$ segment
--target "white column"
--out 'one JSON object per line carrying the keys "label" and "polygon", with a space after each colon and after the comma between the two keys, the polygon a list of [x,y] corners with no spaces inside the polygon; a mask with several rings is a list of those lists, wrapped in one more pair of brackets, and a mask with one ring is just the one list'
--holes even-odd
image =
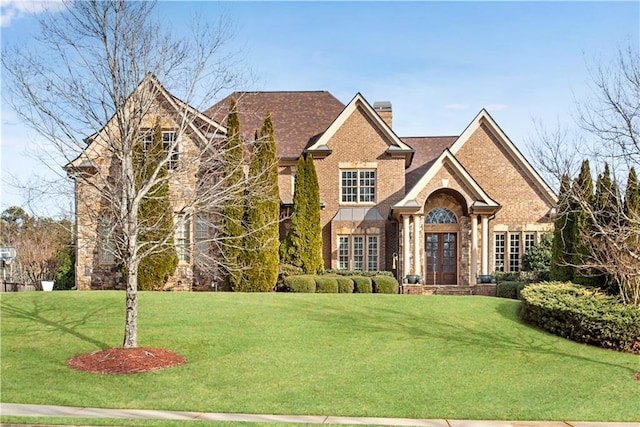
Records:
{"label": "white column", "polygon": [[410,273],[410,228],[409,215],[402,215],[403,229],[403,271],[402,273],[404,277]]}
{"label": "white column", "polygon": [[414,275],[421,275],[421,265],[420,248],[422,239],[421,238],[421,230],[420,226],[422,216],[418,215],[413,215],[414,235]]}
{"label": "white column", "polygon": [[477,272],[478,250],[478,220],[477,215],[472,215],[471,218],[471,267],[470,271],[471,279],[471,283],[473,284],[477,283]]}
{"label": "white column", "polygon": [[488,216],[484,215],[481,216],[482,238],[481,261],[481,275],[488,275],[489,255],[489,233]]}

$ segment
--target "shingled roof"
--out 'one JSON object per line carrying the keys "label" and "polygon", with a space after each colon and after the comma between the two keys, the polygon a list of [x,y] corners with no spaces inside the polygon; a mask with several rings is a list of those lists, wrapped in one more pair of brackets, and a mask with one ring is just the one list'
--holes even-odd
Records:
{"label": "shingled roof", "polygon": [[344,108],[343,104],[327,91],[295,91],[291,92],[235,92],[206,110],[204,114],[221,123],[225,124],[231,98],[236,98],[242,132],[246,138],[252,139],[255,133],[261,126],[268,110],[272,113],[277,145],[277,153],[279,158],[297,158],[315,137],[323,133]]}
{"label": "shingled roof", "polygon": [[432,162],[438,158],[446,148],[450,148],[457,139],[457,136],[441,136],[439,137],[401,137],[400,139],[406,144],[412,147],[415,151],[411,165],[405,172],[405,187],[407,191],[414,187],[415,185],[431,166]]}

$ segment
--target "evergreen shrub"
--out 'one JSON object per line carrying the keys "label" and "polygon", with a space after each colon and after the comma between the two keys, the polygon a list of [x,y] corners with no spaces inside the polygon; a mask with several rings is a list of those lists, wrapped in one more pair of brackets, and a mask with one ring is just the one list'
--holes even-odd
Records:
{"label": "evergreen shrub", "polygon": [[338,285],[338,292],[341,293],[353,293],[354,291],[354,282],[352,278],[344,276],[337,276],[336,278]]}
{"label": "evergreen shrub", "polygon": [[316,291],[318,293],[338,293],[338,283],[336,277],[329,276],[317,275],[316,277],[315,275]]}
{"label": "evergreen shrub", "polygon": [[385,275],[377,275],[372,277],[373,287],[374,293],[389,294],[397,294],[398,292],[399,286],[398,282],[394,277],[390,277]]}
{"label": "evergreen shrub", "polygon": [[314,275],[298,275],[296,276],[291,276],[284,278],[283,285],[284,286],[279,289],[286,292],[303,293],[316,293],[316,283]]}
{"label": "evergreen shrub", "polygon": [[367,271],[353,270],[333,269],[329,269],[324,272],[327,274],[331,274],[343,276],[359,276],[370,277],[382,275],[383,276],[395,277],[392,271]]}
{"label": "evergreen shrub", "polygon": [[522,320],[554,334],[579,342],[627,352],[640,353],[640,309],[622,304],[618,299],[606,295],[596,290],[571,283],[545,282],[527,286],[521,293],[522,303],[520,315]]}
{"label": "evergreen shrub", "polygon": [[372,281],[370,277],[358,276],[354,276],[352,277],[354,284],[354,293],[373,293]]}
{"label": "evergreen shrub", "polygon": [[496,296],[502,298],[519,299],[521,290],[526,286],[526,283],[518,281],[505,281],[497,284],[496,291]]}

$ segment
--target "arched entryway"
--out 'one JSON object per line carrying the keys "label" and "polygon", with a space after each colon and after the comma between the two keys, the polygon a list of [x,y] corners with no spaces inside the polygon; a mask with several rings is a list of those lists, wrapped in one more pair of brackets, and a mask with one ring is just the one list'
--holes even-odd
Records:
{"label": "arched entryway", "polygon": [[458,193],[448,190],[440,190],[430,195],[425,204],[424,240],[425,244],[424,250],[425,272],[424,281],[426,285],[458,285],[458,273],[460,266],[460,219],[465,215],[466,205],[464,198]]}

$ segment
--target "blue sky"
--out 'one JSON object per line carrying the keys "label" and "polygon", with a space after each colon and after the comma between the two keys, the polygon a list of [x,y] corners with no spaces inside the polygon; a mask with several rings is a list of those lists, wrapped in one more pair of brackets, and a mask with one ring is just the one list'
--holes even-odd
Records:
{"label": "blue sky", "polygon": [[[243,59],[259,79],[246,90],[328,90],[345,104],[359,91],[370,102],[386,100],[393,104],[394,129],[399,136],[454,135],[460,134],[481,108],[485,107],[524,154],[528,153],[526,143],[535,137],[534,119],[553,129],[560,122],[572,124],[575,102],[588,96],[589,65],[613,59],[619,47],[640,44],[640,2],[229,2],[159,2],[155,12],[177,32],[185,31],[195,14],[214,19],[222,9],[235,23],[235,35],[230,47],[241,51]],[[28,146],[42,149],[45,144],[20,124],[2,100],[2,181],[13,175],[25,180],[42,167],[24,153]],[[33,36],[37,7],[2,0],[2,43],[12,43]],[[1,207],[25,203],[20,193],[3,182]],[[54,208],[47,208],[46,213],[53,213]]]}

